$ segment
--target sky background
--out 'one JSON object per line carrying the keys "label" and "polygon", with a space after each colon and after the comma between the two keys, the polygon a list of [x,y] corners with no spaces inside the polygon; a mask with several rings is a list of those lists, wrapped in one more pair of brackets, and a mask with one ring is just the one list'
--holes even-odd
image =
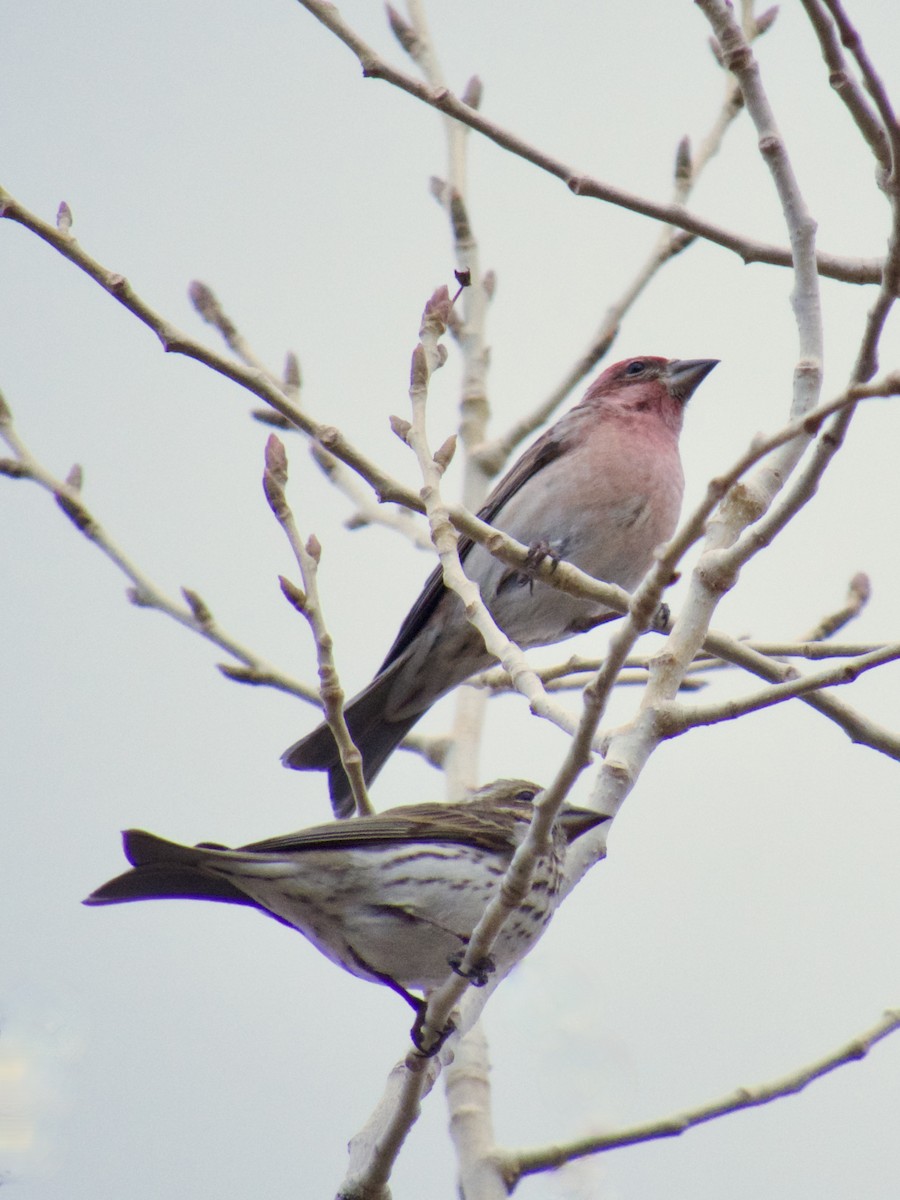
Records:
{"label": "sky background", "polygon": [[[0,1181],[22,1200],[331,1195],[343,1174],[346,1141],[364,1122],[405,1045],[410,1014],[395,996],[340,973],[301,939],[247,909],[173,903],[88,911],[79,900],[123,867],[118,831],[136,825],[177,840],[244,843],[328,818],[324,778],[283,771],[278,755],[316,721],[302,701],[225,681],[214,667],[224,656],[162,616],[127,604],[122,579],[33,484],[0,478],[0,754],[3,788],[0,876]],[[428,192],[428,177],[446,171],[439,115],[383,83],[363,80],[355,58],[293,0],[161,0],[150,6],[34,0],[4,7],[0,67],[0,183],[48,221],[66,199],[80,243],[176,325],[215,344],[186,299],[189,280],[205,280],[274,370],[292,348],[302,361],[305,404],[411,486],[418,486],[414,457],[389,431],[388,415],[407,413],[408,366],[424,301],[454,270],[445,217]],[[783,1075],[838,1048],[900,1002],[900,772],[796,702],[666,744],[653,758],[615,824],[608,857],[573,894],[538,949],[498,991],[487,1012],[498,1140],[524,1146],[653,1119]],[[83,464],[85,502],[127,553],[167,593],[194,587],[227,631],[294,675],[316,677],[309,631],[281,598],[276,577],[295,568],[260,488],[266,429],[247,417],[253,400],[227,381],[175,355],[77,269],[21,228],[0,222],[0,384],[27,445],[57,475]],[[692,3],[476,3],[432,4],[432,28],[451,87],[481,75],[484,112],[574,166],[647,197],[667,199],[677,141],[706,133],[723,95],[704,20]],[[900,1177],[900,1035],[796,1098],[716,1122],[668,1142],[622,1150],[520,1186],[521,1198],[895,1198]],[[498,433],[541,400],[563,375],[643,260],[658,231],[641,218],[568,193],[563,184],[472,135],[469,208],[484,265],[498,274],[486,337],[493,350],[488,385]],[[758,433],[785,423],[797,350],[788,273],[701,243],[672,262],[625,321],[608,362],[638,354],[722,359],[690,404],[683,441],[688,506]],[[715,625],[735,635],[793,638],[839,605],[855,572],[870,572],[874,598],[847,637],[874,642],[897,638],[898,401],[867,403],[817,497],[722,603]],[[800,5],[790,0],[758,48],[760,67],[825,250],[865,257],[883,253],[888,220],[869,156],[834,96]],[[345,531],[349,505],[329,489],[299,438],[289,438],[290,497],[300,528],[324,544],[320,586],[348,692],[369,682],[432,562],[384,530]],[[774,191],[744,114],[696,191],[696,211],[762,240],[786,241]],[[566,743],[513,696],[491,703],[479,775],[551,778]],[[440,1086],[428,1100],[391,1181],[396,1200],[455,1196]],[[823,282],[827,398],[845,383],[874,290]],[[850,7],[895,96],[900,11],[883,0],[856,0]],[[440,796],[440,777],[415,757],[396,754],[372,790],[378,807]],[[891,665],[840,693],[862,712],[897,730],[900,668]],[[455,428],[460,365],[454,347],[428,402],[433,445]],[[378,50],[405,67],[379,6],[354,0],[341,11]],[[535,656],[537,662],[603,649],[603,632]],[[740,695],[757,687],[734,673],[716,680],[709,695]],[[900,365],[896,318],[881,345],[884,370]],[[440,733],[453,716],[447,699],[420,726]],[[638,697],[618,695],[609,724],[626,719]]]}

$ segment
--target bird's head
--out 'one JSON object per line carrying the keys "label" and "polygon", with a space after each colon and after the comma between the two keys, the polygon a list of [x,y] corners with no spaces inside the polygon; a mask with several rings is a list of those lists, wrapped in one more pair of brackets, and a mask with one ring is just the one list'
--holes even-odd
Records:
{"label": "bird's head", "polygon": [[706,359],[679,360],[653,356],[641,356],[624,360],[609,367],[599,376],[587,391],[583,401],[589,404],[600,402],[608,412],[626,414],[652,413],[660,417],[677,432],[680,428],[682,409],[698,386],[720,360]]}

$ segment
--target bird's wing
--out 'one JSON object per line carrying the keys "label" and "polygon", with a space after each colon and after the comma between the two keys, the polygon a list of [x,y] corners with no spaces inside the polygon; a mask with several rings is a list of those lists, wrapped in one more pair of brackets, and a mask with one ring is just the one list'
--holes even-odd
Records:
{"label": "bird's wing", "polygon": [[319,849],[363,849],[392,844],[429,841],[469,846],[500,854],[510,854],[516,846],[514,832],[517,822],[529,822],[532,811],[530,800],[522,799],[497,805],[425,803],[397,808],[374,816],[332,823],[265,840],[242,847],[237,853],[280,854]]}
{"label": "bird's wing", "polygon": [[[326,824],[244,846],[225,855],[270,854],[275,855],[319,849],[365,849],[398,844],[432,842],[471,847],[506,856],[511,855],[519,841],[517,828],[530,823],[533,813],[532,798],[539,789],[536,785],[525,784],[523,790],[498,802],[490,799],[457,804],[425,803],[400,807],[370,816]],[[592,810],[565,805],[559,815],[560,826],[567,842],[572,842],[589,830],[608,821],[609,817]]]}
{"label": "bird's wing", "polygon": [[[545,467],[560,457],[566,446],[568,440],[560,435],[556,426],[543,434],[517,461],[492,491],[477,515],[481,520],[490,523],[520,488]],[[379,676],[398,659],[424,627],[446,590],[442,577],[442,570],[439,565],[429,576],[422,591],[402,623],[396,638],[379,670]],[[460,559],[464,561],[474,543],[467,535],[461,535],[458,546]]]}

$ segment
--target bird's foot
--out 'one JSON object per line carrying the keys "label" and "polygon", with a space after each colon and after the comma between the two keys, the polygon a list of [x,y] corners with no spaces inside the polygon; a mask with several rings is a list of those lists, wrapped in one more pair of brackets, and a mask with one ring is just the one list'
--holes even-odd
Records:
{"label": "bird's foot", "polygon": [[562,555],[558,549],[545,540],[540,540],[530,544],[524,564],[527,569],[534,571],[538,569],[545,559],[550,559],[551,572],[555,571],[562,559]]}
{"label": "bird's foot", "polygon": [[654,615],[652,622],[651,627],[655,632],[664,633],[669,632],[671,614],[669,606],[665,603],[661,603]]}
{"label": "bird's foot", "polygon": [[566,548],[565,541],[554,545],[545,540],[539,540],[530,545],[524,562],[521,568],[507,567],[499,578],[496,589],[497,595],[511,589],[527,586],[533,595],[535,576],[544,560],[549,559],[552,573],[563,559]]}
{"label": "bird's foot", "polygon": [[448,962],[452,970],[466,980],[474,987],[482,987],[486,985],[490,976],[497,968],[491,956],[486,956],[476,961],[469,971],[463,971],[462,966],[465,952],[461,951],[450,956]]}
{"label": "bird's foot", "polygon": [[422,1000],[415,1022],[410,1031],[411,1039],[417,1050],[423,1057],[430,1058],[439,1052],[449,1037],[456,1029],[455,1023],[450,1019],[441,1032],[436,1036],[431,1044],[426,1049],[423,1038],[424,1025],[427,1008],[427,1001]]}

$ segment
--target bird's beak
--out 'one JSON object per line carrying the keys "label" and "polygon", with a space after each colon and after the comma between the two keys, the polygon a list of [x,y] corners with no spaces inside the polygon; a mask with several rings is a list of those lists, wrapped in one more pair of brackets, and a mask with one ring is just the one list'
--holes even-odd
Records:
{"label": "bird's beak", "polygon": [[666,369],[666,384],[670,395],[683,403],[687,402],[699,385],[718,363],[720,360],[699,359],[701,360],[670,360]]}

